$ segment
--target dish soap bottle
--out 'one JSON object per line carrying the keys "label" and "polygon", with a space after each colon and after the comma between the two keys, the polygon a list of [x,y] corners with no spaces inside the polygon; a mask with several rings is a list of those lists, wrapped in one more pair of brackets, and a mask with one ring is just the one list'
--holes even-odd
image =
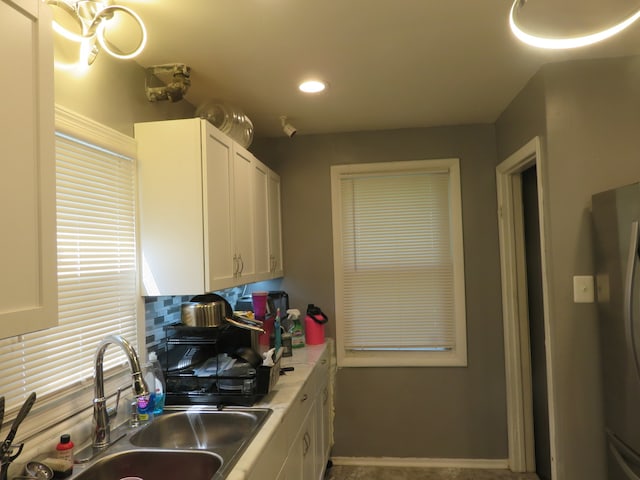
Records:
{"label": "dish soap bottle", "polygon": [[139,424],[146,424],[152,421],[153,417],[153,403],[152,394],[140,396],[136,398],[136,403],[137,407],[138,417]]}
{"label": "dish soap bottle", "polygon": [[146,366],[145,376],[145,380],[150,391],[152,403],[152,409],[153,415],[158,415],[162,413],[164,408],[166,386],[163,371],[157,357],[156,352],[149,352],[149,360]]}

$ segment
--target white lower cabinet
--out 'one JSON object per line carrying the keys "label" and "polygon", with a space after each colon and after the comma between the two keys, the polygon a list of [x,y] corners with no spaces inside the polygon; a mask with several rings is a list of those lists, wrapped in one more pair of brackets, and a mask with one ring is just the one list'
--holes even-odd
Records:
{"label": "white lower cabinet", "polygon": [[328,355],[324,355],[316,365],[309,378],[286,413],[280,425],[268,445],[262,452],[247,478],[249,480],[322,480],[329,457],[332,436],[331,425],[331,401],[329,381]]}
{"label": "white lower cabinet", "polygon": [[[281,480],[322,480],[328,459],[328,450],[325,454],[324,449],[319,448],[324,434],[322,430],[324,425],[323,412],[320,408],[322,403],[320,398],[309,404],[311,408],[307,413],[304,421],[298,430],[289,448],[287,457],[277,478]],[[264,480],[272,477],[263,476]],[[255,478],[260,478],[259,473]]]}
{"label": "white lower cabinet", "polygon": [[285,478],[283,467],[287,458],[288,447],[288,443],[285,430],[281,424],[269,441],[267,445],[262,451],[260,456],[254,465],[251,474],[246,478],[249,480],[264,480]]}

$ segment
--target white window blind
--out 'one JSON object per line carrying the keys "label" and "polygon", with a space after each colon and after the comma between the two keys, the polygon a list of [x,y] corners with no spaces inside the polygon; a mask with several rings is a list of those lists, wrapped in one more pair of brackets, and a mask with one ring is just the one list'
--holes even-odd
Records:
{"label": "white window blind", "polygon": [[402,162],[332,167],[332,184],[334,199],[334,244],[339,357],[344,365],[362,366],[379,365],[463,364],[466,360],[462,255],[457,160],[448,161]]}
{"label": "white window blind", "polygon": [[[47,422],[56,421],[55,415],[66,416],[76,412],[68,407],[73,404],[76,410],[90,407],[94,373],[94,357],[98,342],[109,334],[120,334],[136,345],[136,307],[135,164],[131,155],[136,149],[132,139],[86,119],[58,109],[56,121],[56,169],[59,323],[57,327],[0,341],[0,357],[3,367],[0,388],[9,409],[16,409],[31,391],[35,391],[38,397],[37,406],[51,406]],[[118,348],[108,348],[105,357],[105,369],[113,375],[126,360]],[[79,402],[79,392],[85,392]]]}

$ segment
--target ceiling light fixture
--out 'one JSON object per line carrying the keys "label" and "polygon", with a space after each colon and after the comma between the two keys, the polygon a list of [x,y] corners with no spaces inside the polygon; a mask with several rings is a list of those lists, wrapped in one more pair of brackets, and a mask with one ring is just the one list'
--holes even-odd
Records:
{"label": "ceiling light fixture", "polygon": [[309,80],[303,82],[298,86],[299,90],[305,93],[318,93],[324,91],[326,88],[326,83],[318,80]]}
{"label": "ceiling light fixture", "polygon": [[527,0],[515,0],[511,8],[509,16],[509,24],[512,31],[517,38],[525,43],[535,47],[549,49],[568,49],[581,47],[593,44],[611,37],[624,30],[640,18],[640,9],[619,23],[611,27],[587,35],[571,37],[562,37],[558,38],[541,36],[524,30],[518,23],[516,18],[519,10],[524,6]]}
{"label": "ceiling light fixture", "polygon": [[[52,23],[53,30],[58,34],[71,41],[79,44],[79,59],[77,64],[70,67],[89,66],[94,62],[101,48],[113,57],[120,59],[132,59],[142,52],[147,42],[147,32],[143,21],[134,11],[127,7],[113,4],[111,0],[100,1],[94,0],[47,0],[47,4],[58,9],[64,13],[77,32],[70,30],[54,19]],[[116,13],[121,13],[133,19],[140,31],[140,39],[136,47],[128,51],[122,51],[107,39],[105,34],[107,27],[111,25]]]}

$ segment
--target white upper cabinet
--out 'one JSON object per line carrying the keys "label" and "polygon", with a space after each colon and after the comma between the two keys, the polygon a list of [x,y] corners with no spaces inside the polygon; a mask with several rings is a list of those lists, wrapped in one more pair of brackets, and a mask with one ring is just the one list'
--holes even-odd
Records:
{"label": "white upper cabinet", "polygon": [[7,337],[51,327],[57,324],[57,272],[55,200],[54,105],[53,88],[53,47],[51,35],[51,18],[49,8],[42,2],[35,0],[1,0],[0,5],[0,56],[5,66],[5,72],[0,77],[0,90],[9,94],[3,96],[0,136],[2,155],[0,162],[0,223],[3,229],[0,264],[0,337]]}
{"label": "white upper cabinet", "polygon": [[187,295],[213,291],[259,280],[257,268],[262,268],[257,253],[260,244],[268,243],[257,220],[260,214],[256,195],[262,196],[255,179],[256,168],[266,168],[249,152],[235,143],[205,120],[196,118],[135,124],[135,134],[138,145],[140,200],[140,227],[143,269],[143,295]]}

